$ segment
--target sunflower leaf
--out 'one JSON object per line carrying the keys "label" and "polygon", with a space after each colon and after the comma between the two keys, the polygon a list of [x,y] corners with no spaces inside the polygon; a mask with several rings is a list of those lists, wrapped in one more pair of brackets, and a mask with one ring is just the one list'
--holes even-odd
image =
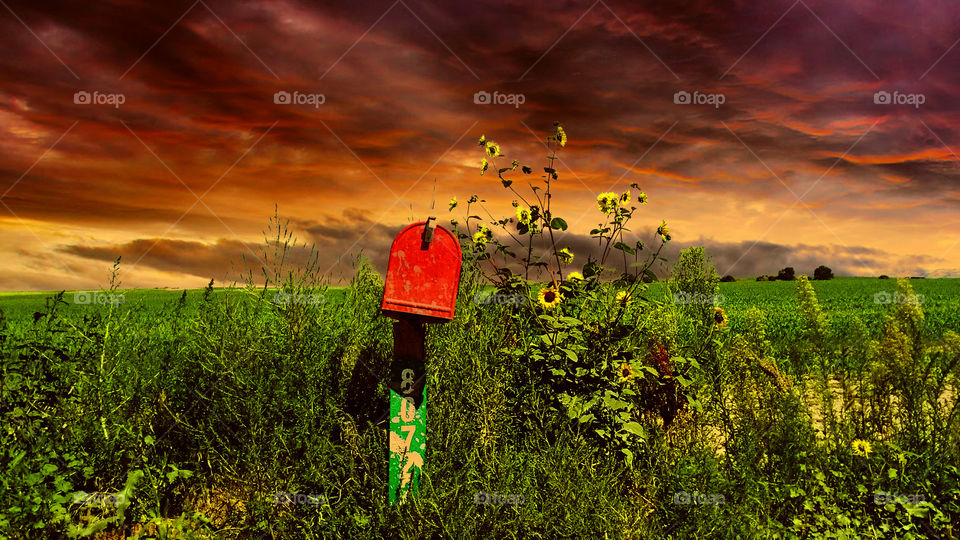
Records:
{"label": "sunflower leaf", "polygon": [[646,439],[646,434],[643,428],[639,423],[635,422],[629,422],[623,425],[623,429],[626,431],[643,439]]}

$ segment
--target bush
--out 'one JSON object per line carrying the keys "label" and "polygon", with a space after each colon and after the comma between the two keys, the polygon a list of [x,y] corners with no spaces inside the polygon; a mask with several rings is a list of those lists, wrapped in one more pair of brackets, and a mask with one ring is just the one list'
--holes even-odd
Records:
{"label": "bush", "polygon": [[791,281],[795,280],[795,271],[793,267],[787,267],[781,270],[780,270],[778,274],[775,279],[785,281]]}
{"label": "bush", "polygon": [[879,276],[878,279],[890,279],[889,276],[884,274]]}
{"label": "bush", "polygon": [[720,279],[720,282],[725,282],[723,283],[730,282],[734,282],[737,280],[731,275],[727,275]]}
{"label": "bush", "polygon": [[821,265],[814,270],[813,277],[814,280],[826,280],[833,279],[834,275],[831,269],[823,265]]}

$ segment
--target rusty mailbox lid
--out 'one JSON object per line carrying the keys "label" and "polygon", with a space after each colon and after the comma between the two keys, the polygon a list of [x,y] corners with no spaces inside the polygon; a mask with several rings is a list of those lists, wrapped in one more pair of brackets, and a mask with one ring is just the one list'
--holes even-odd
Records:
{"label": "rusty mailbox lid", "polygon": [[432,217],[426,221],[412,224],[404,228],[393,241],[390,251],[382,305],[382,310],[385,315],[397,318],[415,315],[432,319],[436,322],[444,322],[453,319],[459,284],[461,265],[461,252],[458,240],[451,232],[441,226],[431,225]]}

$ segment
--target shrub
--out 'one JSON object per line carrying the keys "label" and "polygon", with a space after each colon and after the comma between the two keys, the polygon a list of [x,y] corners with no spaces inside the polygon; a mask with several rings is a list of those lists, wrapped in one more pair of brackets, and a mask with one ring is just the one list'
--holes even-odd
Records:
{"label": "shrub", "polygon": [[720,279],[720,282],[725,282],[723,283],[730,282],[735,282],[736,278],[729,274],[724,276],[724,277]]}

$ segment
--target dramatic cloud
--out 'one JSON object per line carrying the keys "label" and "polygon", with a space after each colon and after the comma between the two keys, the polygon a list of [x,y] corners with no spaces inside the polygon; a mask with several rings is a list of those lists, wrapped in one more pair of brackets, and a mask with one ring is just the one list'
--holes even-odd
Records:
{"label": "dramatic cloud", "polygon": [[960,7],[940,0],[895,4],[868,1],[678,2],[574,1],[544,7],[522,2],[429,3],[415,0],[318,4],[292,0],[227,2],[216,0],[199,3],[102,2],[97,4],[8,2],[0,20],[0,138],[0,233],[5,239],[2,287],[9,289],[81,288],[103,281],[101,264],[121,256],[132,264],[125,285],[195,285],[201,277],[233,277],[229,262],[256,249],[276,205],[303,237],[317,244],[332,276],[350,271],[349,254],[361,250],[380,265],[390,238],[409,220],[446,215],[445,200],[477,193],[496,216],[515,198],[490,175],[478,176],[480,133],[498,140],[509,160],[517,158],[539,169],[546,154],[539,140],[560,119],[572,139],[562,152],[554,208],[569,220],[572,232],[584,236],[599,217],[591,211],[596,193],[639,183],[652,198],[642,218],[649,225],[667,219],[678,245],[708,244],[719,266],[741,276],[823,262],[849,274],[950,273],[960,266],[960,129],[956,97],[960,88]]}

